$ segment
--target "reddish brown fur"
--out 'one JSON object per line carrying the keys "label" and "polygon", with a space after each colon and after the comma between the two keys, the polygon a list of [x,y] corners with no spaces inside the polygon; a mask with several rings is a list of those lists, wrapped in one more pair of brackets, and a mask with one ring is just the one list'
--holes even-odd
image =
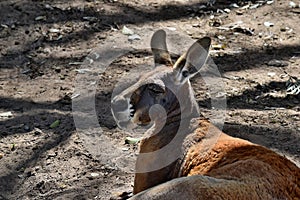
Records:
{"label": "reddish brown fur", "polygon": [[[214,147],[208,153],[201,155],[202,141],[211,125],[207,120],[199,119],[199,126],[188,138],[193,145],[189,147],[182,163],[180,175],[178,175],[178,169],[175,163],[163,169],[153,172],[141,174],[137,174],[137,178],[135,184],[135,192],[139,192],[161,183],[165,183],[140,194],[132,199],[171,199],[177,196],[181,198],[186,197],[190,199],[214,199],[221,195],[223,199],[294,199],[300,199],[300,169],[293,163],[287,159],[266,148],[241,139],[235,138],[222,133]],[[215,178],[225,182],[217,183],[212,183],[201,179],[205,178],[197,175],[203,175]],[[179,176],[186,176],[195,177],[192,179],[173,179]],[[177,174],[171,178],[170,179],[169,174]],[[192,190],[187,194],[183,194],[189,190]],[[196,177],[200,180],[195,179]],[[171,179],[175,180],[169,181]]]}
{"label": "reddish brown fur", "polygon": [[[204,175],[222,179],[235,179],[245,183],[256,183],[260,182],[261,186],[268,190],[273,197],[277,196],[278,198],[282,196],[289,197],[289,199],[293,199],[300,198],[300,170],[296,165],[287,159],[266,148],[241,139],[231,137],[223,133],[222,133],[218,141],[208,154],[204,156],[197,153],[201,147],[201,142],[193,146],[185,158],[185,165],[181,176]],[[201,120],[199,124],[200,128],[196,130],[196,135],[202,136],[209,126],[209,121]]]}

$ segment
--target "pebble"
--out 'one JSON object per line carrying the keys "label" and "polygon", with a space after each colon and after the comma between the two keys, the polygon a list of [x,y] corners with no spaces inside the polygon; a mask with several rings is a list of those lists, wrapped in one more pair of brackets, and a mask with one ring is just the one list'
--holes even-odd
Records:
{"label": "pebble", "polygon": [[130,29],[125,26],[124,26],[122,30],[122,33],[125,35],[133,35],[134,33],[134,31]]}
{"label": "pebble", "polygon": [[297,7],[296,3],[295,3],[292,1],[290,1],[289,4],[290,8],[296,8]]}
{"label": "pebble", "polygon": [[223,10],[227,13],[230,13],[232,11],[230,9],[226,8]]}
{"label": "pebble", "polygon": [[91,177],[98,177],[99,175],[99,173],[91,173],[91,175],[90,173]]}
{"label": "pebble", "polygon": [[7,118],[9,118],[13,116],[12,112],[10,111],[6,112],[0,113],[0,117]]}
{"label": "pebble", "polygon": [[235,8],[239,8],[239,7],[236,3],[232,3],[231,5],[230,3],[230,7]]}
{"label": "pebble", "polygon": [[50,27],[49,32],[54,33],[59,33],[61,31],[59,29],[51,28]]}
{"label": "pebble", "polygon": [[25,126],[23,127],[25,131],[29,131],[30,129],[31,128],[27,125],[23,125]]}
{"label": "pebble", "polygon": [[266,64],[269,66],[281,67],[288,66],[288,62],[286,61],[279,60],[273,59],[275,60],[271,60]]}
{"label": "pebble", "polygon": [[267,76],[268,75],[270,77],[272,77],[276,75],[276,73],[274,72],[268,72]]}
{"label": "pebble", "polygon": [[168,30],[172,31],[176,31],[176,28],[174,27],[166,27]]}
{"label": "pebble", "polygon": [[135,34],[128,36],[128,40],[131,41],[137,40],[141,40],[141,37],[139,35]]}
{"label": "pebble", "polygon": [[264,22],[264,25],[267,27],[273,27],[274,25],[274,23],[270,22]]}
{"label": "pebble", "polygon": [[282,32],[286,32],[287,31],[291,29],[288,27],[281,27],[280,30]]}
{"label": "pebble", "polygon": [[50,153],[49,152],[47,156],[49,157],[47,158],[54,157],[57,155],[55,152],[54,152]]}
{"label": "pebble", "polygon": [[128,151],[130,149],[125,147],[121,149],[123,150],[121,151]]}

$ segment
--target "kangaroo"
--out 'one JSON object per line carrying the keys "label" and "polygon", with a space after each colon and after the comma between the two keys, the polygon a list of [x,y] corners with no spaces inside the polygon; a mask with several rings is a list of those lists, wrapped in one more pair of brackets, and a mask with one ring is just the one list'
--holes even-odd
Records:
{"label": "kangaroo", "polygon": [[[237,199],[260,199],[265,200],[270,199],[300,199],[300,169],[293,163],[284,157],[264,147],[242,139],[232,137],[222,132],[204,117],[200,115],[199,108],[194,96],[190,81],[206,62],[211,44],[211,39],[207,37],[198,40],[173,64],[166,43],[166,33],[162,30],[158,30],[151,38],[151,48],[154,56],[155,66],[153,70],[142,75],[138,81],[112,99],[112,104],[115,118],[119,119],[118,125],[123,127],[138,126],[150,126],[140,143],[140,148],[136,163],[136,170],[132,200],[163,200],[186,199],[190,200]],[[218,137],[211,148],[205,148],[211,132]]]}

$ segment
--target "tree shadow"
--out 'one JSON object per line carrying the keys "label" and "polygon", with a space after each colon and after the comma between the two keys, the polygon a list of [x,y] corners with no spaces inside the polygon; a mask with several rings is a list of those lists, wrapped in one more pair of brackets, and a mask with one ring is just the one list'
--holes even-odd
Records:
{"label": "tree shadow", "polygon": [[[234,95],[226,96],[226,109],[247,109],[260,111],[268,109],[282,108],[289,109],[299,109],[300,95],[294,95],[286,94],[286,83],[284,82],[271,81],[271,82],[262,85],[258,84],[254,88],[250,88],[245,90],[239,95]],[[198,104],[200,108],[211,109],[212,107],[211,103],[212,99],[210,98],[207,98],[198,100]],[[216,98],[215,102],[219,101]]]}
{"label": "tree shadow", "polygon": [[[198,7],[205,4],[202,2],[196,3],[192,5],[167,5],[153,9],[149,8],[142,9],[133,7],[119,2],[106,4],[114,8],[115,13],[105,12],[100,12],[94,9],[87,7],[83,9],[72,6],[68,9],[64,10],[54,7],[51,9],[44,8],[46,3],[50,5],[55,1],[45,1],[41,2],[33,1],[24,1],[12,2],[9,1],[0,3],[0,16],[2,15],[0,22],[2,24],[8,25],[11,32],[23,28],[26,35],[30,35],[31,31],[26,27],[43,26],[49,28],[56,24],[63,24],[71,22],[77,23],[82,22],[87,24],[86,28],[82,30],[77,30],[72,33],[63,35],[61,39],[57,41],[51,41],[41,34],[42,30],[38,30],[40,35],[36,38],[29,41],[21,41],[17,48],[0,56],[0,69],[6,69],[24,66],[29,62],[33,62],[32,58],[28,57],[29,54],[48,45],[58,46],[65,44],[69,44],[77,40],[84,41],[94,37],[96,33],[104,32],[128,24],[141,25],[147,23],[185,18],[189,17],[191,13],[195,13],[200,16],[206,17]],[[28,167],[35,164],[43,153],[57,146],[61,143],[67,140],[75,129],[74,123],[71,114],[53,114],[52,110],[57,110],[65,112],[71,112],[71,104],[69,100],[62,99],[57,102],[46,102],[36,103],[22,99],[17,99],[0,97],[0,107],[5,110],[11,110],[22,114],[24,107],[28,110],[37,110],[37,114],[26,114],[0,122],[0,125],[4,127],[1,131],[0,137],[5,137],[11,134],[20,134],[32,131],[33,127],[37,127],[46,132],[50,130],[49,125],[57,119],[61,119],[63,125],[69,124],[66,128],[59,130],[55,130],[56,133],[28,158],[20,161],[15,168],[17,170]],[[235,125],[225,124],[224,131],[234,136],[241,137],[262,145],[278,149],[283,152],[293,154],[297,154],[296,148],[299,138],[291,133],[286,129],[279,130],[266,127],[259,127],[240,125]],[[227,55],[223,57],[215,57],[214,60],[219,67],[221,72],[236,71],[252,68],[259,67],[266,62],[275,58],[280,60],[288,59],[293,56],[295,52],[300,51],[300,45],[298,46],[284,46],[277,49],[266,50],[254,49],[245,49],[242,53],[235,55]],[[284,90],[285,84],[281,82],[272,82],[265,85],[244,91],[242,95],[230,97],[228,99],[228,108],[240,109],[244,108],[262,110],[266,107],[280,107],[289,108],[299,106],[299,96],[288,96],[284,98],[277,98],[267,95],[262,98],[256,99],[256,97],[273,90]],[[110,111],[110,97],[111,93],[105,94],[98,93],[96,97],[97,100],[96,105],[97,114],[100,125],[110,129],[116,127],[113,117]],[[0,178],[0,190],[4,190],[1,186],[5,186],[5,190],[15,191],[18,184],[18,178],[17,173],[10,173]],[[46,58],[52,63],[67,63],[84,60],[85,55],[80,57]],[[233,1],[217,1],[217,3],[211,10],[213,11],[219,8],[223,8]],[[291,146],[288,150],[280,144],[273,144],[269,142],[278,139]],[[210,98],[198,104],[209,107]],[[97,19],[93,21],[87,21],[82,18],[91,16]],[[40,16],[46,16],[45,20],[35,20]],[[72,1],[56,1],[57,2],[68,3]],[[43,66],[43,63],[36,62],[36,65]],[[249,104],[249,99],[255,102],[254,104]],[[275,131],[278,137],[272,138]],[[18,126],[21,124],[27,125],[29,129],[24,126]],[[13,19],[17,12],[18,17]],[[210,9],[204,9],[204,13]],[[16,28],[10,28],[13,24]],[[264,136],[259,134],[264,132]],[[11,127],[17,127],[12,130]]]}
{"label": "tree shadow", "polygon": [[231,109],[245,109],[260,110],[264,110],[270,108],[284,108],[288,109],[295,108],[299,105],[300,99],[300,95],[287,95],[276,97],[270,94],[271,92],[276,94],[282,93],[286,93],[286,83],[284,82],[271,81],[271,82],[262,85],[258,85],[253,88],[245,90],[241,95],[237,96],[231,96],[227,98],[227,107]]}
{"label": "tree shadow", "polygon": [[[88,24],[83,30],[77,30],[62,36],[60,40],[56,41],[47,41],[46,37],[41,34],[41,30],[36,32],[40,32],[38,38],[34,38],[30,41],[24,43],[12,51],[4,53],[6,54],[0,57],[0,64],[1,68],[11,68],[17,66],[22,66],[31,61],[28,55],[39,48],[43,48],[46,44],[56,46],[72,43],[75,40],[89,40],[97,33],[108,31],[113,27],[120,26],[127,24],[133,24],[138,25],[158,21],[164,21],[184,18],[188,17],[192,13],[197,13],[199,16],[206,17],[205,12],[213,11],[226,7],[230,4],[236,2],[243,3],[243,1],[217,1],[213,7],[208,7],[204,9],[200,9],[200,5],[206,5],[207,1],[201,1],[197,3],[189,4],[169,4],[162,6],[155,7],[155,9],[147,8],[141,8],[135,7],[119,2],[110,3],[104,2],[103,6],[107,5],[115,10],[114,15],[107,11],[99,11],[87,6],[84,9],[73,6],[70,1],[49,1],[39,2],[24,1],[15,3],[2,3],[0,9],[3,11],[1,23],[9,25],[15,24],[18,27],[46,25],[49,29],[53,24],[61,23],[65,24],[69,22],[82,22]],[[262,64],[272,59],[287,59],[291,57],[294,52],[299,52],[300,46],[287,46],[276,49],[263,50],[259,49],[246,49],[241,53],[237,55],[228,55],[220,57],[215,57],[214,60],[220,67],[220,71],[224,72],[231,71],[238,71],[250,68],[258,67]],[[50,9],[45,7],[55,2],[67,3],[71,4],[65,10],[54,7]],[[17,19],[12,19],[15,15],[9,16],[16,10],[19,14]],[[83,17],[94,17],[95,21],[86,21]],[[46,16],[46,20],[35,20],[39,16]],[[203,10],[204,14],[198,11]]]}
{"label": "tree shadow", "polygon": [[27,180],[25,179],[21,180],[19,176],[18,175],[20,174],[20,170],[29,168],[30,167],[35,165],[43,154],[49,150],[68,140],[68,138],[72,135],[72,131],[67,131],[69,132],[65,132],[62,134],[57,134],[53,136],[49,139],[41,144],[38,144],[39,148],[36,148],[32,155],[28,158],[26,158],[22,160],[15,166],[13,168],[12,172],[9,173],[3,176],[0,176],[0,191],[7,194],[9,192],[13,193],[18,187],[18,185],[21,185],[23,181]]}

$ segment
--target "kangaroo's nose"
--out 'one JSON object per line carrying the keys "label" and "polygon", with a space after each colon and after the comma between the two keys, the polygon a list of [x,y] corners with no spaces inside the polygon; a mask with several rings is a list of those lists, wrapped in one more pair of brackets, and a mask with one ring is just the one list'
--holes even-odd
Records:
{"label": "kangaroo's nose", "polygon": [[128,109],[128,100],[126,98],[119,96],[117,96],[113,98],[111,102],[112,104],[113,110],[117,112],[123,111],[127,109]]}

